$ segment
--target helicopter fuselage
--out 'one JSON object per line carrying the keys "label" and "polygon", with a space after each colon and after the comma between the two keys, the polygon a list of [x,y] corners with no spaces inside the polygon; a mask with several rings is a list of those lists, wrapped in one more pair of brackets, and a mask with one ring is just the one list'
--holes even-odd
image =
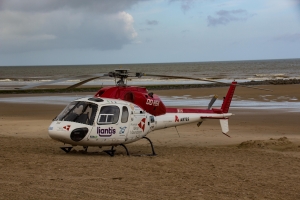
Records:
{"label": "helicopter fuselage", "polygon": [[203,113],[192,112],[187,113],[182,109],[168,113],[159,116],[155,116],[147,112],[137,105],[126,101],[107,98],[97,98],[82,98],[72,102],[55,118],[49,127],[48,131],[51,138],[58,141],[75,146],[109,146],[132,143],[142,138],[152,131],[160,129],[182,125],[195,122],[201,122],[207,118],[222,119],[226,119],[233,114],[229,113],[215,113],[214,111]]}

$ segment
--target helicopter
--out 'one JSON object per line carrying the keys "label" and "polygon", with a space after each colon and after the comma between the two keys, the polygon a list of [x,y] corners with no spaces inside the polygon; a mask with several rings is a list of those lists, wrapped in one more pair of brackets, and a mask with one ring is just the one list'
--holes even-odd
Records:
{"label": "helicopter", "polygon": [[71,86],[67,88],[74,88],[95,79],[103,77],[113,77],[117,85],[111,86],[103,87],[91,97],[80,98],[68,104],[61,113],[54,118],[48,129],[49,136],[53,139],[68,145],[60,148],[67,153],[71,151],[74,146],[82,146],[86,152],[89,146],[96,146],[101,148],[107,146],[112,147],[108,150],[104,150],[109,156],[114,156],[116,146],[122,146],[125,150],[127,155],[130,155],[126,144],[132,143],[142,139],[148,140],[150,144],[152,152],[152,156],[156,155],[152,141],[147,136],[151,131],[193,123],[197,123],[198,128],[205,120],[215,119],[220,121],[221,130],[223,134],[230,137],[227,133],[229,132],[228,118],[234,114],[228,112],[233,97],[237,82],[233,81],[230,85],[226,95],[220,108],[212,108],[212,107],[218,96],[213,96],[206,109],[192,108],[184,108],[166,107],[158,95],[148,91],[145,87],[131,86],[127,86],[127,78],[132,77],[153,76],[173,78],[183,78],[197,80],[201,80],[213,82],[218,82],[212,80],[175,76],[145,74],[140,72],[136,73],[130,73],[128,69],[118,69],[112,72],[105,74],[96,75]]}
{"label": "helicopter", "polygon": [[[183,125],[196,122],[199,127],[205,120],[212,119],[216,119],[220,121],[222,133],[227,136],[229,130],[228,119],[234,114],[228,113],[237,83],[235,80],[230,85],[227,94],[224,98],[221,108],[211,108],[218,97],[213,96],[206,109],[190,108],[182,108],[166,107],[158,95],[148,92],[145,87],[131,86],[126,85],[128,77],[138,77],[147,76],[143,73],[129,73],[129,69],[118,69],[113,72],[92,77],[73,85],[67,88],[74,88],[97,78],[106,77],[114,77],[117,86],[110,86],[104,87],[95,93],[93,97],[87,97],[78,99],[68,104],[62,112],[54,118],[48,129],[49,136],[53,139],[68,145],[60,148],[67,153],[70,152],[74,146],[82,146],[86,152],[89,146],[96,146],[100,147],[109,146],[111,150],[103,150],[111,156],[114,156],[116,150],[114,148],[121,145],[126,151],[126,155],[130,155],[126,144],[132,143],[142,139],[148,140],[151,146],[152,155],[156,155],[152,141],[147,136],[150,132],[161,129]],[[155,75],[148,74],[148,76],[153,76],[181,78],[190,78],[186,77]],[[204,79],[195,79],[199,81]]]}

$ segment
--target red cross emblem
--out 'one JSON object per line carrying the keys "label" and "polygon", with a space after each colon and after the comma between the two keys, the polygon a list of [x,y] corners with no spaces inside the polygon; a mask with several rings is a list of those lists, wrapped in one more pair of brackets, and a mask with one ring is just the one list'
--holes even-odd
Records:
{"label": "red cross emblem", "polygon": [[65,130],[69,131],[69,130],[71,126],[72,125],[67,125],[63,127]]}
{"label": "red cross emblem", "polygon": [[145,124],[146,118],[143,118],[138,125],[144,132],[145,126]]}

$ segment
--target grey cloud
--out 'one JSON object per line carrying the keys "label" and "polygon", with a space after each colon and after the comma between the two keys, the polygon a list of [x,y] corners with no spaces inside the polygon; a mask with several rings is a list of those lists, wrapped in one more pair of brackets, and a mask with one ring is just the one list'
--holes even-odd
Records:
{"label": "grey cloud", "polygon": [[274,39],[274,40],[281,41],[293,42],[300,41],[300,33],[296,33],[292,34],[289,34],[281,35],[275,38]]}
{"label": "grey cloud", "polygon": [[182,9],[184,13],[191,9],[192,5],[194,2],[194,0],[169,0],[170,3],[175,2],[181,2],[181,9]]}
{"label": "grey cloud", "polygon": [[208,26],[212,26],[223,25],[227,24],[233,21],[244,21],[253,15],[247,14],[249,13],[245,10],[239,9],[237,10],[233,10],[229,11],[225,10],[221,10],[217,12],[215,17],[211,16],[207,16]]}
{"label": "grey cloud", "polygon": [[190,10],[191,7],[193,2],[195,1],[193,0],[182,0],[182,2],[181,7],[184,12],[188,12],[186,11]]}
{"label": "grey cloud", "polygon": [[130,8],[134,4],[139,2],[136,0],[123,0],[105,1],[89,0],[85,1],[77,0],[46,0],[42,1],[28,0],[25,1],[21,0],[0,0],[0,52],[5,53],[35,51],[54,49],[68,49],[73,48],[82,49],[82,48],[103,50],[118,49],[122,48],[126,44],[130,43],[135,39],[137,35],[133,25],[133,17],[128,13],[124,11]]}
{"label": "grey cloud", "polygon": [[139,31],[151,31],[153,29],[147,28],[143,28],[139,29]]}
{"label": "grey cloud", "polygon": [[128,9],[133,5],[141,1],[142,0],[84,0],[86,1],[80,0],[44,0],[40,1],[34,0],[0,0],[3,3],[0,3],[0,10],[11,10],[25,12],[46,12],[60,9],[83,10],[97,12],[102,13],[100,14],[107,13],[112,13],[122,11]]}
{"label": "grey cloud", "polygon": [[147,25],[158,25],[158,21],[156,20],[148,20],[146,21]]}

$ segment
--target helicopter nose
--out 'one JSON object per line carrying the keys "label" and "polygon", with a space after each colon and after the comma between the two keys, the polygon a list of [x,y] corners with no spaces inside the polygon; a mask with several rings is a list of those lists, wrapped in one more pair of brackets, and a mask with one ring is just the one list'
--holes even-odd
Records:
{"label": "helicopter nose", "polygon": [[72,125],[61,125],[57,126],[56,123],[52,123],[49,127],[48,129],[48,133],[51,138],[55,140],[67,143],[70,142],[78,142],[84,139],[89,131],[89,129],[85,127],[77,128],[73,129],[72,131],[71,126]]}
{"label": "helicopter nose", "polygon": [[57,131],[54,130],[54,127],[50,126],[49,125],[48,132],[49,136],[53,139],[59,141],[61,141],[62,137],[62,134]]}
{"label": "helicopter nose", "polygon": [[51,123],[48,129],[48,133],[51,138],[55,140],[63,142],[68,142],[66,141],[70,140],[70,133],[68,131],[64,130],[62,129],[64,128],[57,127],[56,123],[52,122],[54,123]]}

